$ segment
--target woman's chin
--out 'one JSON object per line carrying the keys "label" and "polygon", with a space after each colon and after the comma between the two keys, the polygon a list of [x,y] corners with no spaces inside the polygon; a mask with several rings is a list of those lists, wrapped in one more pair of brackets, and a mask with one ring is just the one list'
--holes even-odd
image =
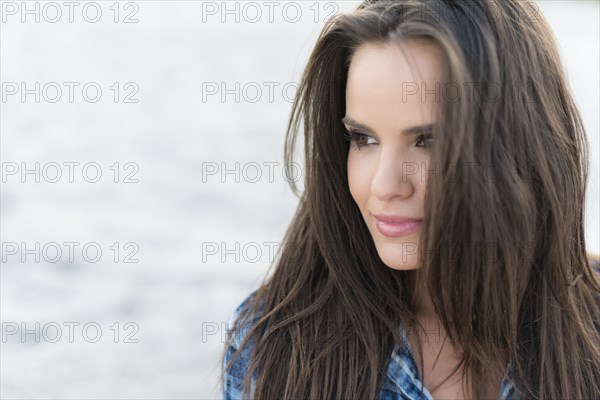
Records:
{"label": "woman's chin", "polygon": [[414,270],[418,268],[418,264],[414,263],[406,263],[390,262],[386,262],[384,261],[385,264],[392,269],[399,270]]}
{"label": "woman's chin", "polygon": [[381,242],[378,246],[376,243],[377,252],[384,264],[393,269],[404,270],[417,269],[419,266],[419,258],[418,245],[412,246],[403,246],[397,243],[388,243],[382,244]]}
{"label": "woman's chin", "polygon": [[389,267],[396,270],[411,270],[419,268],[419,259],[418,255],[411,252],[404,252],[397,249],[381,249],[385,251],[379,251],[379,254],[382,261]]}

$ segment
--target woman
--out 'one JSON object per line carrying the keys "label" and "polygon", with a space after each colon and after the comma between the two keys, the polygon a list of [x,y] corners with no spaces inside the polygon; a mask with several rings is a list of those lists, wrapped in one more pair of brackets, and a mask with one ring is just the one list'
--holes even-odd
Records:
{"label": "woman", "polygon": [[600,285],[598,261],[588,257],[584,235],[584,209],[588,167],[586,134],[567,83],[552,34],[545,19],[521,0],[492,1],[401,1],[365,1],[352,14],[338,16],[324,28],[306,67],[288,126],[285,157],[290,163],[300,122],[304,123],[306,180],[299,206],[268,279],[238,306],[229,322],[222,384],[224,398],[291,399],[440,399],[457,398],[600,399]]}

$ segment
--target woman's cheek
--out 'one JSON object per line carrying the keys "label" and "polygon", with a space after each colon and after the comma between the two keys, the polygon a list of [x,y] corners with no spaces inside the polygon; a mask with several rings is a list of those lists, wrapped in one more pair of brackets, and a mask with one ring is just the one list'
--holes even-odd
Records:
{"label": "woman's cheek", "polygon": [[348,180],[350,193],[363,212],[362,208],[368,199],[370,188],[372,172],[371,163],[369,159],[360,154],[355,154],[351,151],[348,158]]}

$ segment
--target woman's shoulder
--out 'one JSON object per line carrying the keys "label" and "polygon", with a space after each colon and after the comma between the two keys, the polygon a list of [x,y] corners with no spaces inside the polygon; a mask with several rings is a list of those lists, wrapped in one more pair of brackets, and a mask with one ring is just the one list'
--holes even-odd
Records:
{"label": "woman's shoulder", "polygon": [[250,309],[255,300],[258,289],[247,294],[239,304],[235,308],[231,314],[226,324],[226,331],[228,338],[232,335],[233,337],[232,344],[235,348],[239,348],[243,341],[246,335],[260,316],[256,314],[246,319],[246,320],[243,324],[239,317],[243,317],[245,312]]}
{"label": "woman's shoulder", "polygon": [[[228,341],[222,367],[223,377],[223,383],[221,395],[221,399],[238,399],[243,397],[242,388],[244,378],[247,374],[249,366],[251,352],[253,351],[252,340],[244,344],[244,340],[247,334],[261,315],[246,316],[245,312],[250,309],[256,297],[257,290],[254,290],[244,297],[242,301],[235,307],[226,324],[226,334]],[[231,368],[227,370],[227,365],[233,360]],[[256,378],[256,370],[252,379],[253,385]],[[234,357],[237,352],[239,354]]]}

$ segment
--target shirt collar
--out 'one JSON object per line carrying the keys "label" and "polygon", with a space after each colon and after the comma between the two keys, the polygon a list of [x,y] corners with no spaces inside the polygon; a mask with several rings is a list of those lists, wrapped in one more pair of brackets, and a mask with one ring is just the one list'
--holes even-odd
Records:
{"label": "shirt collar", "polygon": [[[387,372],[388,377],[396,391],[411,399],[434,400],[433,396],[421,381],[405,330],[400,325],[400,330],[402,341],[396,344],[394,348]],[[510,361],[507,366],[507,372],[502,379],[498,399],[503,400],[511,399],[515,397],[514,388],[511,382],[514,380],[514,368]]]}

